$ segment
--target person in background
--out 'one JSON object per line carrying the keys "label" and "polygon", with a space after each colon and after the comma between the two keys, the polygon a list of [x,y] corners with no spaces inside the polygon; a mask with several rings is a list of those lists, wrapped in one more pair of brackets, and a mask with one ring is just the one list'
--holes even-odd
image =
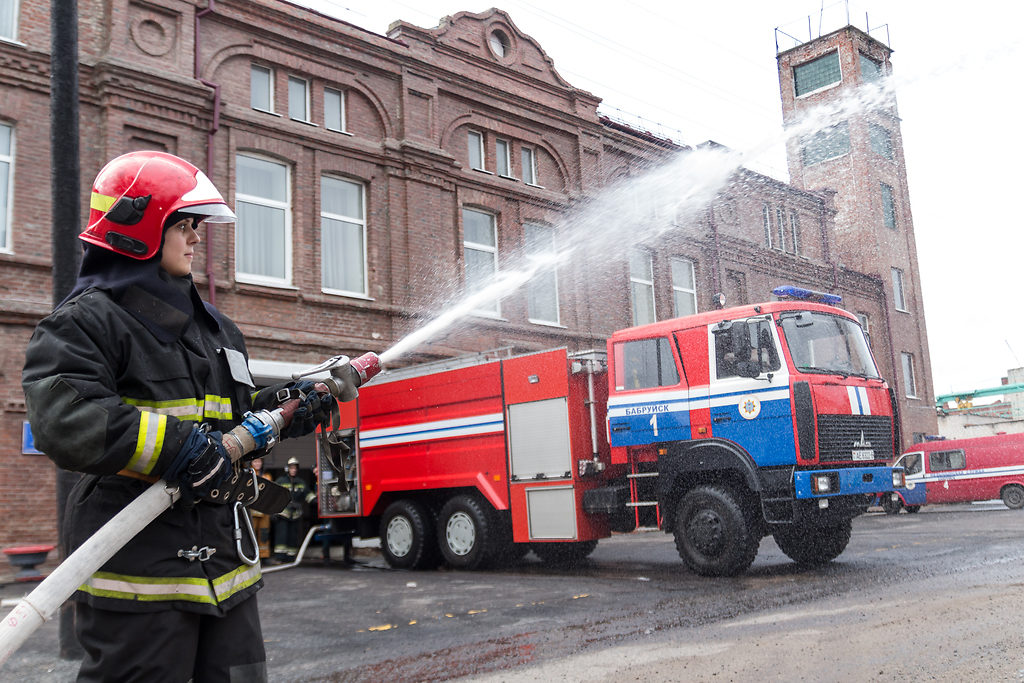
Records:
{"label": "person in background", "polygon": [[301,394],[301,404],[283,437],[308,434],[327,413],[325,397],[303,385],[273,387],[254,405],[245,342],[236,324],[200,297],[190,274],[203,227],[234,221],[236,217],[209,179],[191,163],[164,152],[142,151],[118,156],[101,169],[93,184],[80,273],[71,295],[37,326],[28,345],[22,379],[28,416],[37,446],[60,467],[84,473],[68,497],[63,534],[70,553],[158,479],[178,488],[181,498],[121,548],[76,591],[76,631],[85,653],[79,672],[79,681],[266,681],[266,658],[255,596],[263,583],[255,541],[240,534],[237,495],[271,515],[287,501],[269,491],[255,498],[250,468],[230,461],[220,436],[239,424],[249,409],[270,409]]}
{"label": "person in background", "polygon": [[284,510],[277,515],[274,524],[274,559],[278,562],[291,562],[296,559],[310,503],[314,501],[316,496],[299,473],[299,460],[293,457],[288,460],[286,472],[276,480],[276,484],[290,491],[290,500]]}
{"label": "person in background", "polygon": [[[269,515],[254,509],[251,509],[254,531],[259,549],[260,557],[263,561],[271,557],[271,520]],[[272,476],[263,469],[263,457],[257,457],[250,462],[255,475],[258,479],[272,480]]]}

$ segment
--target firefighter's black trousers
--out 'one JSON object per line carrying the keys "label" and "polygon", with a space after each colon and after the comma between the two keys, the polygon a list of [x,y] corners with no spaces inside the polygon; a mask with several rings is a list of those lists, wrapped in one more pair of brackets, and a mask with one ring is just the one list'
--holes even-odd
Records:
{"label": "firefighter's black trousers", "polygon": [[97,609],[79,601],[76,606],[76,631],[85,654],[78,676],[78,682],[125,682],[215,683],[240,681],[262,683],[267,681],[265,652],[257,609],[257,601],[255,595],[231,609],[225,616],[203,615],[175,610],[134,613]]}

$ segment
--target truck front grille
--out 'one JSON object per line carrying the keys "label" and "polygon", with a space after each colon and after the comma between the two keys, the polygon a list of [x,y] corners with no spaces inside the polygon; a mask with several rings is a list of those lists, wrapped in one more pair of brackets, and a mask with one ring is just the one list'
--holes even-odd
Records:
{"label": "truck front grille", "polygon": [[886,460],[892,461],[893,457],[892,427],[891,418],[884,416],[843,415],[819,415],[817,422],[818,430],[819,462],[850,462]]}

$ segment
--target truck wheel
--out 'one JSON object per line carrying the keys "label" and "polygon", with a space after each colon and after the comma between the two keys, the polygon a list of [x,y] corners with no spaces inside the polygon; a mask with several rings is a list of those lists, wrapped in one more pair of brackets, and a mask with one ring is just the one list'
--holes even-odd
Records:
{"label": "truck wheel", "polygon": [[688,492],[679,503],[675,517],[674,534],[677,552],[692,572],[705,576],[734,576],[746,570],[755,558],[760,540],[752,530],[753,526],[744,514],[742,507],[732,491],[722,486],[709,485],[695,488]]}
{"label": "truck wheel", "polygon": [[919,512],[921,508],[921,505],[907,505],[905,508],[909,514],[914,514]]}
{"label": "truck wheel", "polygon": [[898,514],[903,506],[901,499],[892,500],[887,494],[881,501],[881,506],[887,515],[893,515]]}
{"label": "truck wheel", "polygon": [[457,495],[447,501],[441,510],[438,520],[438,542],[445,561],[453,568],[470,570],[479,568],[488,560],[489,547],[493,542],[493,527],[484,503],[472,495]]}
{"label": "truck wheel", "polygon": [[848,520],[837,525],[829,526],[794,525],[774,532],[774,539],[781,550],[796,563],[807,566],[820,566],[838,557],[845,549],[850,541],[852,530],[852,523]]}
{"label": "truck wheel", "polygon": [[565,542],[537,543],[531,544],[531,548],[543,562],[552,565],[571,568],[576,566],[590,555],[597,548],[598,540],[580,542]]}
{"label": "truck wheel", "polygon": [[1001,499],[1008,508],[1013,509],[1021,509],[1024,505],[1024,487],[1015,484],[1011,484],[1004,487],[1001,492]]}
{"label": "truck wheel", "polygon": [[382,517],[379,531],[382,553],[390,566],[398,568],[421,569],[436,565],[437,547],[432,531],[432,519],[430,514],[422,504],[412,500],[397,500],[387,507]]}

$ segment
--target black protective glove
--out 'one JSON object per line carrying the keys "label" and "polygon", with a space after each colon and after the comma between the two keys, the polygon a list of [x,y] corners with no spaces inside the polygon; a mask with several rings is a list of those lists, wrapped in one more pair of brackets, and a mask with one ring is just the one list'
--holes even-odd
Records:
{"label": "black protective glove", "polygon": [[290,423],[281,434],[281,438],[297,438],[315,431],[317,425],[322,424],[329,420],[335,399],[328,393],[321,393],[314,390],[314,381],[306,380],[277,384],[260,390],[253,399],[253,410],[273,410],[286,401],[298,398],[300,403]]}
{"label": "black protective glove", "polygon": [[221,433],[215,432],[206,433],[195,427],[184,444],[171,467],[164,474],[164,478],[171,484],[177,483],[181,493],[181,503],[188,508],[226,483],[232,474],[232,465],[229,457],[221,442]]}
{"label": "black protective glove", "polygon": [[296,410],[290,423],[284,430],[282,437],[287,438],[296,438],[314,432],[317,426],[327,423],[330,419],[332,410],[335,400],[329,393],[321,393],[314,390],[312,381],[299,382],[296,389],[302,393],[300,405]]}

